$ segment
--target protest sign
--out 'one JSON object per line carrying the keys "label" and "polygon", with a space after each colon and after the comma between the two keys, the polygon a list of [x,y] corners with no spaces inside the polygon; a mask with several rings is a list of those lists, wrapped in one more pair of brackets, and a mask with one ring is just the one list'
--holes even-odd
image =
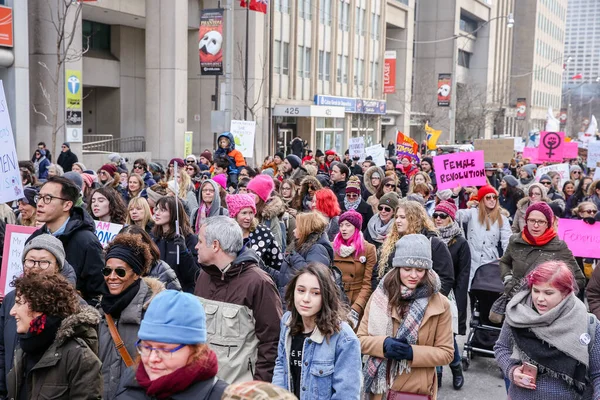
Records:
{"label": "protest sign", "polygon": [[588,258],[597,258],[598,254],[598,246],[600,246],[600,224],[589,225],[582,220],[568,219],[560,219],[558,226],[558,235],[560,239],[564,241],[573,254],[574,256]]}
{"label": "protest sign", "polygon": [[514,140],[514,148],[513,148],[515,152],[523,152],[524,146],[525,148],[525,143],[522,137],[515,137]]}
{"label": "protest sign", "polygon": [[358,157],[361,159],[359,160],[364,160],[365,148],[364,138],[362,137],[358,137],[354,138],[350,138],[349,141],[349,155],[351,158]]}
{"label": "protest sign", "polygon": [[256,121],[248,121],[232,120],[231,122],[230,131],[234,138],[236,149],[240,151],[244,156],[249,158],[253,158],[254,150],[254,145],[256,125]]}
{"label": "protest sign", "polygon": [[547,166],[542,166],[537,169],[535,178],[536,182],[540,181],[541,176],[553,171],[558,173],[560,175],[559,188],[561,191],[565,182],[569,180],[569,165],[565,163],[560,164],[555,164]]}
{"label": "protest sign", "polygon": [[538,148],[532,147],[525,147],[523,150],[523,159],[529,159],[531,163],[534,163],[539,164],[543,162],[539,160],[538,155]]}
{"label": "protest sign", "polygon": [[9,286],[14,277],[20,276],[23,272],[22,255],[26,240],[37,228],[33,227],[21,226],[7,224],[6,227],[2,262],[0,278],[0,290],[3,296],[15,289]]}
{"label": "protest sign", "polygon": [[473,152],[467,152],[448,154],[434,157],[433,159],[436,176],[438,190],[451,189],[455,188],[459,184],[463,186],[479,186],[486,185],[486,177],[484,168],[485,164],[483,151],[475,151]]}
{"label": "protest sign", "polygon": [[474,146],[475,150],[479,150],[484,152],[484,156],[485,162],[496,163],[504,163],[513,158],[515,142],[514,138],[509,138],[507,139],[475,139]]}
{"label": "protest sign", "polygon": [[596,180],[600,180],[600,167],[597,167],[594,172],[593,180],[595,181]]}
{"label": "protest sign", "polygon": [[597,168],[597,163],[600,162],[600,141],[592,141],[588,143],[588,147],[587,164],[588,168]]}
{"label": "protest sign", "polygon": [[549,161],[562,162],[563,160],[565,137],[564,132],[547,132],[545,131],[540,133],[540,141],[538,149],[538,159],[541,161]]}
{"label": "protest sign", "polygon": [[386,162],[385,157],[385,150],[387,150],[380,145],[378,144],[365,148],[365,152],[366,156],[371,156],[376,166],[384,166]]}
{"label": "protest sign", "polygon": [[418,156],[419,146],[417,142],[413,139],[403,134],[402,132],[398,131],[397,133],[396,150],[398,162],[403,156],[407,155],[417,162],[421,162]]}
{"label": "protest sign", "polygon": [[563,157],[566,159],[573,159],[578,157],[578,143],[576,142],[566,142],[564,145],[564,150]]}
{"label": "protest sign", "polygon": [[94,220],[96,227],[96,234],[103,248],[107,246],[114,238],[120,231],[123,227],[123,225],[106,222]]}
{"label": "protest sign", "polygon": [[23,197],[23,188],[13,134],[4,89],[3,83],[0,79],[0,181],[2,186],[0,188],[0,203],[6,203]]}

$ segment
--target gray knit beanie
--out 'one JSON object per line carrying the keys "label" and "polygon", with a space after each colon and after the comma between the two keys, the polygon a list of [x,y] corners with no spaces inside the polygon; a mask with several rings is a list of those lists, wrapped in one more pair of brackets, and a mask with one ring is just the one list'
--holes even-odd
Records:
{"label": "gray knit beanie", "polygon": [[396,246],[395,255],[392,262],[392,267],[408,267],[424,269],[432,269],[432,254],[430,241],[423,234],[409,234],[404,236],[396,242]]}
{"label": "gray knit beanie", "polygon": [[24,247],[22,254],[22,262],[24,263],[26,256],[30,250],[45,250],[51,253],[56,259],[60,271],[64,267],[65,257],[66,257],[62,242],[54,236],[47,234],[42,234],[35,237],[28,242]]}
{"label": "gray knit beanie", "polygon": [[506,181],[507,185],[513,187],[517,187],[519,183],[517,179],[514,176],[510,175],[505,175],[503,178],[504,181]]}

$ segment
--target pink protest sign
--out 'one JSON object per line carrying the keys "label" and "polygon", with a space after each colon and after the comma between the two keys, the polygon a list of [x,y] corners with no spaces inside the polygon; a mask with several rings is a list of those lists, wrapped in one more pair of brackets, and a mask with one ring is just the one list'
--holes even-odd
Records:
{"label": "pink protest sign", "polygon": [[561,240],[565,241],[568,247],[575,256],[582,257],[594,258],[598,256],[598,247],[600,244],[600,224],[589,225],[582,220],[566,219],[559,219],[558,235]]}
{"label": "pink protest sign", "polygon": [[539,164],[543,162],[539,160],[538,155],[538,148],[532,147],[525,147],[523,150],[523,158],[531,159],[530,160],[530,162],[532,163]]}
{"label": "pink protest sign", "polygon": [[438,190],[453,189],[459,185],[466,186],[479,186],[486,185],[484,155],[484,151],[476,151],[472,152],[467,152],[448,154],[434,157],[433,161],[436,175]]}
{"label": "pink protest sign", "polygon": [[565,136],[564,132],[544,132],[546,131],[540,133],[540,141],[538,149],[538,159],[542,161],[559,162],[563,161],[564,150]]}
{"label": "pink protest sign", "polygon": [[564,150],[563,157],[566,159],[574,159],[578,157],[578,143],[576,142],[565,142],[564,145]]}
{"label": "pink protest sign", "polygon": [[36,231],[35,227],[20,226],[7,224],[6,228],[3,252],[0,280],[0,292],[4,295],[15,289],[9,285],[15,277],[19,276],[23,273],[22,258],[22,254],[26,241],[32,233]]}

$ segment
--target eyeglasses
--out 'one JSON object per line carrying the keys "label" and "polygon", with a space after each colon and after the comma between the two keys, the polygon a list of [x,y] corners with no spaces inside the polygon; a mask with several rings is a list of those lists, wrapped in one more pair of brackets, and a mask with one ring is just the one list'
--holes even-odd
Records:
{"label": "eyeglasses", "polygon": [[444,220],[448,218],[449,216],[448,214],[442,213],[433,213],[432,218],[435,219],[439,219],[437,218]]}
{"label": "eyeglasses", "polygon": [[38,266],[40,269],[45,270],[49,268],[52,264],[52,261],[44,260],[40,260],[40,261],[29,259],[25,259],[23,265],[27,268],[32,268],[36,266]]}
{"label": "eyeglasses", "polygon": [[100,173],[100,175],[109,175],[109,173],[103,170],[101,170]]}
{"label": "eyeglasses", "polygon": [[112,273],[114,271],[118,277],[123,278],[126,276],[127,272],[127,270],[123,268],[117,268],[113,269],[106,267],[102,269],[102,272],[105,277],[109,277]]}
{"label": "eyeglasses", "polygon": [[381,211],[389,212],[392,212],[393,210],[392,208],[384,205],[380,205],[379,207],[378,205],[378,209],[381,213]]}
{"label": "eyeglasses", "polygon": [[589,209],[591,210],[583,210],[579,212],[582,213],[590,215],[595,215],[597,212],[597,210]]}
{"label": "eyeglasses", "polygon": [[350,199],[355,199],[359,197],[359,195],[355,193],[347,193],[346,196],[347,197]]}
{"label": "eyeglasses", "polygon": [[542,182],[539,182],[542,184],[548,186],[549,186],[553,183],[546,181]]}
{"label": "eyeglasses", "polygon": [[132,168],[137,169],[142,169],[144,168],[140,165],[134,165],[134,167]]}
{"label": "eyeglasses", "polygon": [[46,195],[36,194],[34,197],[34,201],[37,205],[42,199],[44,204],[49,204],[51,203],[53,199],[57,199],[65,201],[70,201],[70,200],[63,198],[58,197],[47,194]]}
{"label": "eyeglasses", "polygon": [[395,189],[397,188],[397,186],[393,184],[388,183],[384,185],[386,188],[390,188]]}
{"label": "eyeglasses", "polygon": [[63,146],[60,147],[62,148],[68,148],[68,147],[63,145]]}
{"label": "eyeglasses", "polygon": [[139,354],[143,357],[149,357],[153,350],[159,358],[163,360],[167,359],[171,359],[173,354],[179,350],[185,347],[187,345],[182,344],[172,349],[166,349],[154,348],[150,346],[143,345],[139,339],[136,343],[136,348]]}
{"label": "eyeglasses", "polygon": [[527,223],[534,226],[538,226],[542,227],[546,225],[547,225],[548,222],[543,220],[527,219]]}
{"label": "eyeglasses", "polygon": [[188,166],[187,171],[194,171],[194,168],[193,167],[189,167]]}
{"label": "eyeglasses", "polygon": [[496,195],[487,195],[483,198],[486,200],[497,200],[498,196]]}

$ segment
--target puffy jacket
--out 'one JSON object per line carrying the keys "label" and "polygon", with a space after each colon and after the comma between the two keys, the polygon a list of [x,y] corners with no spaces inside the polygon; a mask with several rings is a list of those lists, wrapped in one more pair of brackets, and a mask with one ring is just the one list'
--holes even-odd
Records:
{"label": "puffy jacket", "polygon": [[51,163],[50,162],[46,157],[42,157],[38,162],[38,179],[43,181],[47,179],[48,177],[48,167],[49,167]]}
{"label": "puffy jacket", "polygon": [[153,264],[150,271],[147,276],[152,277],[157,279],[164,284],[165,288],[164,289],[182,291],[181,285],[174,270],[163,260],[159,260]]}
{"label": "puffy jacket", "polygon": [[[104,261],[103,250],[99,240],[95,233],[95,224],[91,216],[84,210],[80,207],[73,207],[64,232],[57,237],[62,242],[66,255],[66,259],[70,265],[74,268],[77,278],[77,289],[83,298],[90,303],[94,304],[97,297],[108,292],[102,273],[104,266]],[[51,234],[45,225],[34,232],[27,240],[27,243],[33,238],[45,233]]]}
{"label": "puffy jacket", "polygon": [[535,246],[528,243],[522,238],[522,233],[511,235],[508,246],[503,256],[500,260],[501,276],[503,280],[509,276],[513,278],[505,283],[505,293],[508,295],[517,284],[531,271],[538,265],[547,261],[563,261],[572,271],[580,290],[584,290],[586,282],[584,275],[571,252],[565,242],[556,237],[543,246]]}
{"label": "puffy jacket", "polygon": [[[302,368],[300,384],[300,400],[309,400],[360,399],[362,376],[362,365],[360,343],[352,329],[346,322],[341,322],[340,331],[327,338],[316,327],[311,336],[304,341],[302,356]],[[291,318],[291,313],[287,312],[282,318],[277,357],[272,383],[289,391],[293,391],[291,377],[289,368],[290,364],[291,339],[289,323]]]}
{"label": "puffy jacket", "polygon": [[332,184],[331,189],[337,197],[339,205],[342,210],[344,209],[344,200],[346,193],[346,191],[347,181],[339,181],[341,182],[336,182]]}
{"label": "puffy jacket", "polygon": [[[137,354],[137,350],[135,344],[138,339],[138,330],[146,310],[152,298],[157,294],[164,289],[164,285],[154,278],[145,277],[140,284],[138,292],[128,306],[123,310],[119,319],[115,319],[115,324],[122,340],[130,356],[135,359]],[[103,400],[110,400],[115,398],[121,376],[127,368],[116,347],[109,330],[105,316],[104,311],[100,308],[102,318],[99,325],[99,356],[102,363],[102,374],[104,385]]]}
{"label": "puffy jacket", "polygon": [[213,159],[220,157],[225,158],[230,162],[228,173],[238,174],[239,170],[239,167],[247,165],[246,164],[243,154],[239,151],[235,149],[235,141],[233,136],[230,132],[226,132],[218,136],[217,143],[218,143],[221,137],[225,137],[228,139],[230,144],[228,148],[224,149],[220,148],[220,147],[215,151]]}
{"label": "puffy jacket", "polygon": [[8,375],[8,398],[17,400],[22,384],[29,384],[28,394],[30,399],[102,399],[102,389],[101,363],[97,355],[98,351],[98,337],[96,329],[99,319],[98,311],[89,306],[83,306],[78,313],[69,316],[63,320],[54,341],[29,373],[27,383],[22,380],[24,374],[23,366],[26,362],[24,353],[20,348],[15,351],[15,366]]}
{"label": "puffy jacket", "polygon": [[[254,250],[243,248],[225,273],[213,265],[203,267],[198,278],[194,294],[211,302],[210,307],[205,307],[207,318],[207,342],[213,351],[217,352],[220,368],[220,378],[226,364],[230,375],[249,371],[254,380],[271,381],[277,352],[277,345],[279,334],[279,325],[282,314],[281,303],[275,285],[269,276],[258,267],[259,260]],[[240,312],[246,314],[250,313],[254,321],[254,329],[242,331],[240,324],[236,322]],[[245,354],[252,353],[256,361],[249,364],[245,357],[236,357],[241,352]],[[247,345],[256,341],[257,345],[253,348]],[[218,311],[224,318],[217,320]],[[227,308],[227,303],[237,306]],[[215,308],[215,302],[222,303]]]}
{"label": "puffy jacket", "polygon": [[197,263],[197,251],[195,247],[198,241],[197,236],[190,234],[185,237],[186,248],[179,248],[179,264],[177,261],[177,247],[174,242],[174,239],[162,237],[153,238],[160,251],[161,260],[165,261],[175,272],[180,283],[183,291],[190,293],[194,293],[194,287],[199,271],[199,266]]}

